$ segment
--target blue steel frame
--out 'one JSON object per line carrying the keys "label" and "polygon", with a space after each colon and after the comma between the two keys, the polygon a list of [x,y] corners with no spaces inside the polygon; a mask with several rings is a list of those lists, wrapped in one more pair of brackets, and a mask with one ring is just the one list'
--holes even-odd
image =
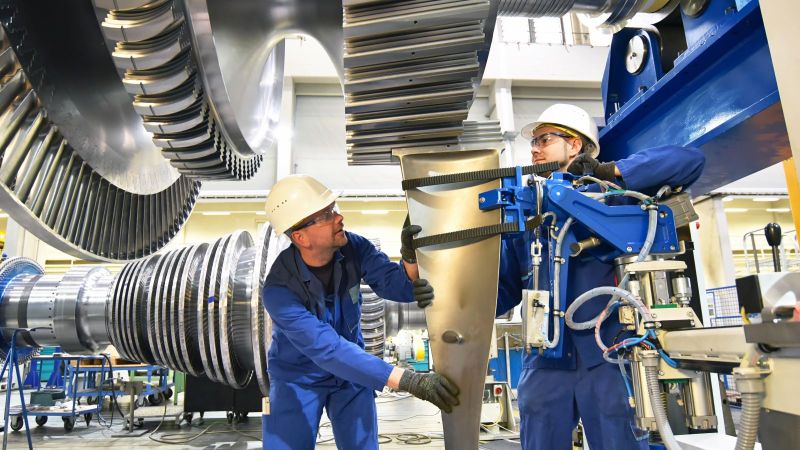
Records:
{"label": "blue steel frame", "polygon": [[[659,41],[652,32],[635,29],[624,29],[613,36],[602,85],[607,126],[600,133],[601,159],[610,161],[624,158],[642,149],[671,144],[698,147],[705,153],[707,161],[703,175],[692,187],[692,194],[700,195],[792,156],[758,0],[710,0],[708,7],[696,18],[681,15],[688,49],[676,59],[673,69],[663,75],[661,70]],[[644,36],[649,47],[645,69],[631,76],[625,68],[625,54],[629,39],[638,34]]]}

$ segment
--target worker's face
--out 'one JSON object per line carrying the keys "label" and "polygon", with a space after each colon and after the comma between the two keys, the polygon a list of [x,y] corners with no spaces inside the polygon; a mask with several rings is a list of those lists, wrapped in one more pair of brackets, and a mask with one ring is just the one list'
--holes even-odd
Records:
{"label": "worker's face", "polygon": [[348,240],[344,232],[343,216],[339,212],[338,208],[334,202],[327,207],[311,216],[303,223],[307,224],[302,228],[294,232],[299,235],[295,237],[300,239],[303,244],[312,248],[333,249],[337,249],[342,247],[347,244]]}
{"label": "worker's face", "polygon": [[531,147],[532,163],[537,164],[552,162],[559,162],[560,171],[565,171],[574,158],[580,153],[582,146],[581,138],[569,136],[563,131],[551,126],[541,126],[532,133]]}

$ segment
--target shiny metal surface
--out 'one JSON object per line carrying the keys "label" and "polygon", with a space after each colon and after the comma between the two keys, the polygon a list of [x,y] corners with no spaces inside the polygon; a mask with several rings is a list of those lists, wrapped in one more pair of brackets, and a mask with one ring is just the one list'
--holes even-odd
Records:
{"label": "shiny metal surface", "polygon": [[361,283],[360,289],[362,296],[361,321],[361,328],[366,352],[382,358],[384,353],[386,335],[385,314],[386,316],[385,300],[376,294],[369,285]]}
{"label": "shiny metal surface", "polygon": [[[18,28],[24,21],[4,23],[1,33],[0,53],[4,56],[0,62],[8,75],[0,80],[0,152],[4,155],[0,164],[0,205],[22,226],[53,247],[82,259],[111,261],[131,259],[149,254],[171,239],[188,216],[199,190],[199,183],[183,178],[172,180],[162,190],[143,196],[116,186],[85,162],[51,119],[59,113],[45,114],[44,102],[32,89],[32,83],[44,83],[44,69],[34,65],[46,63],[47,58],[31,59],[31,52],[24,50]],[[20,54],[30,59],[28,69],[38,67],[36,79],[28,80],[25,74],[24,61],[17,58],[17,50],[23,50]],[[160,206],[154,215],[140,214],[141,198],[150,199],[149,204]],[[46,99],[53,102],[63,90],[56,88]],[[145,237],[140,240],[128,239],[128,232]],[[36,41],[36,33],[32,32],[28,45]],[[72,108],[79,103],[64,100]],[[137,174],[150,173],[138,167]],[[127,154],[126,160],[139,160]],[[115,158],[109,153],[108,162]]]}
{"label": "shiny metal surface", "polygon": [[285,53],[282,37],[276,33],[270,7],[265,1],[243,1],[233,2],[217,0],[187,0],[185,4],[188,22],[192,32],[194,50],[200,62],[200,70],[206,91],[228,138],[240,153],[266,153],[272,150],[276,143],[275,135],[280,109]]}
{"label": "shiny metal surface", "polygon": [[385,332],[386,336],[395,336],[401,330],[420,330],[426,328],[426,323],[425,312],[414,305],[408,303],[392,302],[385,302]]}
{"label": "shiny metal surface", "polygon": [[211,346],[215,344],[210,339],[210,334],[213,333],[212,326],[208,319],[208,310],[212,307],[208,304],[214,302],[213,291],[210,289],[211,285],[211,278],[216,276],[211,267],[221,250],[222,244],[225,238],[221,238],[210,244],[208,250],[205,254],[201,267],[197,288],[196,314],[197,319],[199,350],[205,375],[213,381],[222,382],[215,369],[212,359]]}
{"label": "shiny metal surface", "polygon": [[[177,180],[180,174],[160,155],[160,151],[142,125],[142,119],[134,110],[107,49],[91,2],[48,2],[37,0],[13,1],[13,8],[4,13],[9,20],[3,22],[9,36],[26,74],[33,74],[32,83],[40,94],[41,105],[47,112],[47,116],[82,159],[90,163],[95,171],[115,186],[135,194],[154,194],[167,188]],[[24,38],[19,34],[24,29]]]}
{"label": "shiny metal surface", "polygon": [[73,353],[96,353],[102,346],[113,344],[123,358],[150,364],[156,364],[200,376],[205,375],[217,382],[239,389],[244,388],[255,374],[263,394],[268,396],[267,351],[271,342],[271,323],[262,303],[262,286],[270,267],[279,253],[288,247],[288,237],[275,235],[267,223],[255,245],[249,232],[239,230],[212,243],[184,247],[129,263],[115,276],[99,266],[77,266],[64,275],[43,275],[41,267],[27,258],[12,258],[0,263],[0,353],[7,351],[8,336],[2,334],[4,329],[20,327],[44,327],[29,334],[22,334],[18,342],[23,355],[35,354],[37,348],[44,345],[59,345]]}
{"label": "shiny metal surface", "polygon": [[255,248],[256,252],[254,256],[256,270],[251,274],[253,289],[250,300],[251,316],[253,320],[253,329],[259,331],[252,334],[252,344],[255,364],[254,371],[261,390],[265,393],[269,393],[269,381],[267,372],[268,364],[267,352],[272,342],[272,322],[263,303],[263,285],[270,270],[278,255],[291,245],[289,239],[285,234],[276,234],[269,223],[265,223],[262,227]]}
{"label": "shiny metal surface", "polygon": [[206,318],[210,356],[209,361],[216,378],[219,382],[223,383],[226,381],[222,359],[221,350],[222,344],[222,330],[218,318],[220,311],[222,269],[225,257],[229,248],[232,244],[232,236],[229,235],[222,239],[215,256],[212,260],[208,277],[208,289],[206,294],[208,301],[208,306],[206,310]]}
{"label": "shiny metal surface", "polygon": [[168,331],[163,331],[167,346],[167,350],[173,362],[178,369],[184,372],[188,372],[186,364],[181,352],[180,341],[180,328],[182,324],[179,319],[179,306],[183,299],[180,295],[180,285],[185,278],[184,273],[186,269],[187,259],[193,247],[187,247],[179,250],[176,260],[169,272],[168,276],[170,288],[167,294],[168,298],[168,307],[166,310],[165,325]]}
{"label": "shiny metal surface", "polygon": [[[65,276],[42,275],[40,267],[31,261],[23,258],[13,258],[3,262],[0,268],[0,290],[4,291],[0,302],[0,329],[23,328],[37,328],[32,331],[21,334],[19,342],[31,347],[57,345],[70,352],[96,352],[100,347],[111,343],[105,322],[108,294],[114,277],[105,269],[98,267],[86,267],[72,268]],[[13,275],[13,279],[2,280],[7,274]]]}
{"label": "shiny metal surface", "polygon": [[[241,336],[243,341],[249,344],[250,336],[242,332],[242,328],[250,329],[249,317],[238,320],[234,320],[233,306],[236,301],[233,296],[233,292],[235,285],[235,277],[241,256],[246,249],[253,247],[253,239],[247,231],[237,231],[231,235],[230,242],[224,255],[220,271],[219,292],[218,303],[218,314],[217,321],[220,334],[218,338],[220,343],[220,357],[227,385],[243,388],[249,383],[252,372],[244,370],[236,362],[234,336]],[[241,300],[250,299],[245,289]],[[254,356],[250,355],[249,360],[253,360]],[[252,264],[249,271],[253,272]],[[245,281],[249,277],[244,276]]]}
{"label": "shiny metal surface", "polygon": [[258,304],[255,309],[251,307],[251,301],[253,297],[253,291],[258,290],[260,285],[257,278],[256,263],[257,243],[241,252],[230,279],[231,287],[229,302],[230,306],[229,331],[231,340],[230,352],[236,363],[248,370],[254,370],[257,347],[253,344],[264,335],[259,335],[258,320]]}
{"label": "shiny metal surface", "polygon": [[185,271],[181,276],[180,288],[178,298],[179,302],[178,309],[179,337],[180,349],[187,372],[195,376],[203,373],[203,366],[199,348],[199,334],[196,310],[198,287],[200,279],[201,265],[209,248],[208,244],[203,243],[197,246],[190,247]]}
{"label": "shiny metal surface", "polygon": [[[10,329],[15,328],[26,327],[26,325],[20,322],[20,313],[22,300],[25,294],[30,291],[31,282],[43,275],[43,268],[37,263],[27,258],[17,257],[12,257],[0,262],[0,357],[5,358],[10,350]],[[17,352],[20,364],[39,354],[38,348],[26,348],[25,343],[30,345],[31,339],[22,332],[18,341],[18,346],[24,346]]]}
{"label": "shiny metal surface", "polygon": [[648,48],[644,36],[638,35],[630,39],[626,51],[625,66],[627,71],[632,74],[639,73],[643,68],[648,55]]}
{"label": "shiny metal surface", "polygon": [[[436,291],[436,300],[425,310],[435,370],[450,378],[460,389],[460,404],[450,414],[442,413],[446,449],[477,449],[479,444],[480,416],[485,375],[487,367],[497,299],[500,237],[496,236],[491,238],[425,247],[417,250],[420,277],[428,279]],[[501,220],[500,211],[483,212],[478,209],[477,194],[500,187],[499,179],[488,182],[462,183],[428,187],[407,191],[408,206],[411,222],[422,227],[421,237],[487,225],[499,224]],[[478,170],[498,168],[500,151],[496,149],[474,151],[418,153],[414,150],[397,151],[404,179]],[[456,335],[458,339],[447,339]]]}
{"label": "shiny metal surface", "polygon": [[392,148],[403,147],[458,144],[458,139],[464,132],[463,124],[474,96],[474,91],[482,75],[495,23],[497,2],[474,0],[455,2],[443,0],[373,3],[344,1],[344,83],[348,160],[349,164],[387,164],[396,162],[391,155]]}
{"label": "shiny metal surface", "polygon": [[104,294],[113,278],[107,269],[96,267],[81,267],[72,269],[63,276],[58,285],[53,304],[53,328],[54,338],[65,352],[79,352],[88,349],[92,351],[98,351],[102,345],[107,345],[110,341],[103,323],[96,320],[96,316],[105,312],[107,298]]}
{"label": "shiny metal surface", "polygon": [[[27,305],[24,312],[20,310],[22,295],[9,299],[9,303],[3,305],[16,320],[14,327],[20,327],[19,319],[24,317],[27,327],[41,329],[30,332],[24,339],[30,337],[30,341],[40,346],[57,345],[54,323],[54,308],[56,293],[62,276],[44,275],[37,278],[32,276],[27,281],[31,284],[26,293],[24,290],[16,291],[20,294],[27,293]],[[14,284],[22,284],[20,279]],[[13,293],[16,289],[9,292]]]}
{"label": "shiny metal surface", "polygon": [[220,4],[214,9],[214,2],[160,0],[146,4],[97,2],[98,14],[104,16],[100,24],[105,37],[116,44],[111,50],[112,60],[121,72],[122,84],[132,98],[127,101],[142,118],[144,129],[153,133],[153,141],[173,167],[185,175],[205,179],[248,179],[254,174],[263,159],[263,154],[273,150],[275,142],[274,134],[281,102],[284,54],[282,40],[264,40],[272,31],[268,22],[256,20],[267,15],[269,8],[262,2],[241,2]]}
{"label": "shiny metal surface", "polygon": [[[646,2],[631,0],[499,0],[497,16],[527,17],[531,18],[546,17],[560,17],[570,12],[577,13],[579,18],[588,26],[609,28],[614,31],[618,30],[627,25],[632,19],[638,26],[654,24],[662,20],[675,9],[682,0],[659,0]],[[697,1],[689,1],[692,5],[703,2]]]}

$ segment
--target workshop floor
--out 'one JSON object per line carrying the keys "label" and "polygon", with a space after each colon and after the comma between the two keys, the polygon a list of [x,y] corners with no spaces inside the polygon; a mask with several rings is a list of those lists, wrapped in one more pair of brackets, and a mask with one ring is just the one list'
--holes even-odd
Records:
{"label": "workshop floor", "polygon": [[[161,424],[164,406],[150,407],[135,410],[138,418],[140,414],[150,416],[140,429],[135,428],[133,434],[137,437],[116,437],[125,433],[117,413],[110,429],[94,420],[88,428],[81,418],[72,432],[65,432],[62,420],[52,416],[44,426],[38,427],[31,419],[33,448],[38,449],[101,449],[114,448],[137,449],[261,449],[260,415],[250,416],[248,421],[235,427],[228,424],[223,413],[207,413],[202,423],[195,418],[190,426],[184,423],[176,427],[175,417],[181,410],[180,405],[174,406],[170,403],[164,420]],[[437,409],[428,403],[411,397],[399,398],[390,396],[378,398],[379,431],[387,442],[379,446],[384,450],[414,448],[443,449],[441,418]],[[490,450],[520,449],[516,435],[508,433],[501,436],[482,433],[486,440],[480,448]],[[317,448],[336,448],[327,418],[324,414]],[[8,431],[8,449],[23,449],[27,447],[24,429],[18,432]],[[415,437],[426,440],[415,445],[401,441],[415,434],[421,435]],[[127,412],[127,403],[119,399],[123,412]],[[0,406],[5,404],[4,392],[0,397]],[[19,403],[18,397],[12,396],[12,405]],[[154,439],[177,442],[175,444],[158,442]],[[108,421],[111,415],[107,413],[102,416]]]}

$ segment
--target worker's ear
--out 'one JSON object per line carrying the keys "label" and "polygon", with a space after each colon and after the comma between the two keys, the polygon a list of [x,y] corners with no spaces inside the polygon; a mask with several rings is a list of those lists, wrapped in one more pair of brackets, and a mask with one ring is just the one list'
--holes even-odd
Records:
{"label": "worker's ear", "polygon": [[292,243],[301,248],[307,248],[309,244],[308,238],[302,230],[298,230],[292,232],[290,236]]}
{"label": "worker's ear", "polygon": [[568,156],[570,160],[580,154],[583,148],[583,143],[581,138],[575,138],[571,140],[570,148],[568,150]]}

